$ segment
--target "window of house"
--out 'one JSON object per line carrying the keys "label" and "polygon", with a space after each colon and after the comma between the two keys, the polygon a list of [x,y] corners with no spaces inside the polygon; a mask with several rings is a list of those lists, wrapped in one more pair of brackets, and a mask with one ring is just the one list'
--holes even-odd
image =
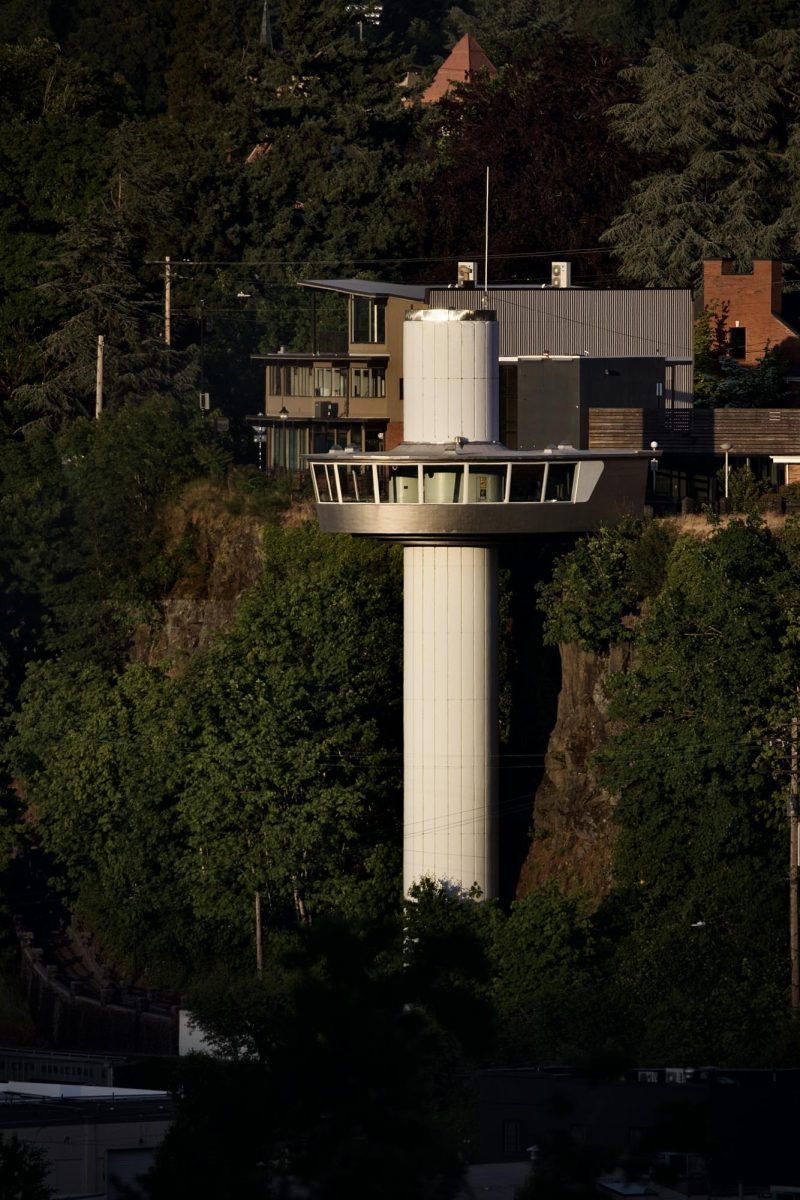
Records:
{"label": "window of house", "polygon": [[351,376],[351,396],[362,398],[385,397],[385,373],[383,369],[363,368],[357,367],[352,369]]}
{"label": "window of house", "polygon": [[515,1120],[504,1120],[502,1126],[502,1141],[504,1154],[511,1154],[519,1152],[523,1149],[523,1129],[522,1122]]}
{"label": "window of house", "polygon": [[364,344],[385,343],[385,316],[386,308],[385,303],[373,299],[362,297],[353,297],[351,301],[351,342]]}
{"label": "window of house", "polygon": [[278,396],[282,394],[282,366],[270,366],[270,394]]}
{"label": "window of house", "polygon": [[288,396],[311,396],[313,392],[312,368],[305,366],[290,366],[285,369],[285,389],[284,394]]}
{"label": "window of house", "polygon": [[737,325],[729,330],[729,346],[730,356],[735,359],[744,359],[746,356],[746,329]]}
{"label": "window of house", "polygon": [[320,397],[345,396],[346,372],[339,368],[327,367],[315,367],[314,372],[314,395]]}

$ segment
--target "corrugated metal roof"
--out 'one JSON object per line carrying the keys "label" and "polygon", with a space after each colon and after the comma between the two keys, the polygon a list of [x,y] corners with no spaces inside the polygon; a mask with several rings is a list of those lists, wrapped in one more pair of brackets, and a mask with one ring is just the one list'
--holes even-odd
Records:
{"label": "corrugated metal roof", "polygon": [[356,279],[333,279],[331,280],[308,280],[299,282],[299,286],[319,290],[331,291],[344,294],[370,298],[389,296],[424,302],[427,289],[422,285],[406,285],[387,282]]}
{"label": "corrugated metal roof", "polygon": [[691,289],[598,289],[539,287],[489,287],[488,291],[432,287],[427,290],[430,307],[465,309],[489,308],[496,311],[499,327],[499,352],[502,360],[534,355],[609,357],[662,357],[675,365],[675,402],[680,406],[692,403],[693,379],[693,307]]}
{"label": "corrugated metal roof", "polygon": [[428,296],[431,307],[466,309],[488,307],[497,311],[500,339],[500,356],[507,358],[537,354],[577,356],[587,353],[593,357],[636,356],[691,359],[693,352],[693,324],[692,295],[690,289],[617,289],[539,288],[517,289],[489,287],[488,292],[430,287]]}

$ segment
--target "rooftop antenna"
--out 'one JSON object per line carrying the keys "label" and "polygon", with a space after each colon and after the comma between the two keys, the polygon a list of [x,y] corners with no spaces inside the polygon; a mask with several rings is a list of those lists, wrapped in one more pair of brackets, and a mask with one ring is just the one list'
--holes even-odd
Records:
{"label": "rooftop antenna", "polygon": [[273,48],[271,25],[268,6],[268,0],[264,0],[261,23],[260,40],[261,46],[272,52]]}
{"label": "rooftop antenna", "polygon": [[489,191],[490,169],[487,164],[486,171],[485,210],[485,227],[484,250],[484,294],[488,295],[488,257],[489,235]]}

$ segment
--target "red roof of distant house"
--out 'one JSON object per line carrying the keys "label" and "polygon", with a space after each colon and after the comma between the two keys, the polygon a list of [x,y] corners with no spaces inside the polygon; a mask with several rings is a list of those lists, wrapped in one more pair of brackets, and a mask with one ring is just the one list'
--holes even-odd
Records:
{"label": "red roof of distant house", "polygon": [[453,83],[466,83],[473,79],[477,72],[487,71],[491,77],[497,76],[497,70],[476,40],[470,34],[465,34],[457,43],[436,73],[433,80],[421,97],[421,103],[431,103],[439,101]]}

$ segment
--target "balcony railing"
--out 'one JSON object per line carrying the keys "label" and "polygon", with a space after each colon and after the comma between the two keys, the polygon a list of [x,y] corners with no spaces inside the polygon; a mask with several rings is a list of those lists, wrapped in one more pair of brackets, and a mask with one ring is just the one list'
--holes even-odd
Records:
{"label": "balcony railing", "polygon": [[316,345],[314,353],[319,355],[332,354],[343,354],[348,352],[348,336],[346,331],[318,330],[316,336]]}

